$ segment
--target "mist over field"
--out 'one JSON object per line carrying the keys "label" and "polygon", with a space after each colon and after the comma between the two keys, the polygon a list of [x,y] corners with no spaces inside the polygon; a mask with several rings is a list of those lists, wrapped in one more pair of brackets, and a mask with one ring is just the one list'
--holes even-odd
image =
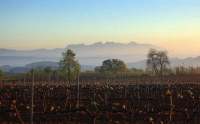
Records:
{"label": "mist over field", "polygon": [[67,47],[63,48],[58,48],[50,50],[45,49],[27,50],[24,51],[7,49],[0,49],[0,65],[22,66],[35,62],[48,61],[57,62],[60,60],[62,52],[64,52],[68,49],[69,49],[73,50],[76,54],[76,58],[79,62],[80,64],[85,65],[99,65],[103,62],[102,61],[106,59],[110,59],[114,58],[123,60],[126,63],[136,62],[141,61],[145,59],[149,49],[151,48],[159,50],[167,50],[170,58],[174,58],[174,57],[178,58],[195,57],[194,55],[190,55],[190,56],[182,54],[179,54],[171,50],[168,50],[165,48],[160,47],[149,44],[140,44],[136,42],[131,42],[127,44],[111,42],[101,43],[103,42],[98,42],[90,45],[81,44],[77,44],[69,45]]}
{"label": "mist over field", "polygon": [[200,58],[196,56],[192,55],[188,56],[190,55],[179,54],[171,50],[168,50],[164,48],[157,46],[149,44],[140,44],[136,42],[132,42],[125,44],[126,43],[105,42],[107,43],[97,42],[95,43],[90,45],[80,44],[76,44],[68,45],[67,47],[63,48],[58,48],[50,50],[44,49],[28,50],[24,51],[7,49],[0,49],[0,69],[7,71],[11,68],[16,67],[35,67],[40,65],[47,66],[53,66],[51,67],[56,68],[59,66],[58,63],[61,58],[62,52],[64,52],[68,49],[70,49],[76,53],[76,58],[82,66],[82,71],[91,70],[93,70],[95,66],[97,66],[101,65],[104,60],[109,59],[118,59],[123,60],[126,64],[128,68],[132,68],[133,67],[137,68],[144,69],[146,68],[146,64],[147,54],[150,48],[156,49],[159,50],[164,50],[168,51],[169,59],[170,57],[171,67],[173,67],[182,65],[187,66],[198,66],[200,62]]}

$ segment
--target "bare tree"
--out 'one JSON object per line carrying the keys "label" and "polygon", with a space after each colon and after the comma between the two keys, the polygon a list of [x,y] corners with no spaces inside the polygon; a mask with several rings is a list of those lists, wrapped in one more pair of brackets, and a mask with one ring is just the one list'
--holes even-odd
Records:
{"label": "bare tree", "polygon": [[147,67],[151,67],[154,71],[157,76],[162,76],[163,74],[163,68],[169,65],[170,65],[169,59],[167,55],[168,52],[166,51],[159,51],[154,49],[150,49],[147,55],[147,61],[146,63]]}

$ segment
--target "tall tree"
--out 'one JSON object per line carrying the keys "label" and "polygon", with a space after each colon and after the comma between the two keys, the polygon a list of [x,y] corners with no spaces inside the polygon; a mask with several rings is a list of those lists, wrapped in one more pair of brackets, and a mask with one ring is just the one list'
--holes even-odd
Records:
{"label": "tall tree", "polygon": [[169,59],[167,55],[167,51],[159,51],[154,49],[150,49],[147,55],[147,59],[146,63],[147,67],[150,67],[155,71],[156,75],[162,76],[163,74],[163,68],[169,65],[170,65]]}
{"label": "tall tree", "polygon": [[104,61],[103,62],[102,66],[100,66],[100,71],[103,72],[107,72],[105,71],[111,72],[115,74],[118,72],[123,72],[123,73],[127,71],[127,68],[125,64],[122,60],[114,59],[108,59]]}
{"label": "tall tree", "polygon": [[81,67],[78,61],[76,60],[75,59],[75,55],[76,55],[72,50],[68,49],[67,51],[62,53],[62,58],[59,63],[59,66],[62,71],[66,72],[68,76],[68,80],[71,80],[71,78],[75,78],[77,76],[71,74],[76,74],[78,70],[79,72]]}
{"label": "tall tree", "polygon": [[52,73],[52,69],[51,66],[48,66],[44,68],[44,72],[48,74],[51,74]]}

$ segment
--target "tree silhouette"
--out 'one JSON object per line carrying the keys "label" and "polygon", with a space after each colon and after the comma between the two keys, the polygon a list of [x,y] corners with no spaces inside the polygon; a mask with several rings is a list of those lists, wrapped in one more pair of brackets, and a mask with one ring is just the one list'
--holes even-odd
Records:
{"label": "tree silhouette", "polygon": [[76,55],[72,50],[68,49],[67,51],[62,53],[62,58],[59,63],[59,66],[62,71],[67,73],[68,79],[68,80],[72,80],[71,79],[76,77],[75,74],[75,72],[76,74],[78,70],[79,71],[81,67],[77,60],[75,60],[75,55]]}
{"label": "tree silhouette", "polygon": [[147,67],[151,67],[153,69],[157,76],[162,76],[163,74],[163,68],[167,66],[167,65],[171,65],[170,64],[167,54],[167,51],[158,51],[154,49],[150,49],[147,55],[147,59],[146,63]]}
{"label": "tree silhouette", "polygon": [[123,72],[123,73],[127,71],[127,68],[125,64],[122,60],[114,59],[108,59],[104,61],[103,62],[102,66],[100,66],[100,71],[103,72],[111,72],[115,74],[118,72]]}

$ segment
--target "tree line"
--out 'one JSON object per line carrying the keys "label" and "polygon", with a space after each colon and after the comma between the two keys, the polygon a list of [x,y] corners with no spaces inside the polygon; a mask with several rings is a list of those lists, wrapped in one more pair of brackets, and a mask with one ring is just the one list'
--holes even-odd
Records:
{"label": "tree line", "polygon": [[[45,67],[41,66],[37,66],[35,70],[34,68],[35,75],[39,75],[38,78],[46,80],[49,80],[49,76],[55,80],[62,79],[62,78],[68,80],[68,81],[76,79],[77,72],[81,75],[95,75],[108,74],[113,76],[114,75],[121,75],[125,74],[134,75],[146,75],[155,76],[172,75],[177,74],[175,75],[194,74],[199,74],[200,70],[199,66],[198,68],[190,67],[186,67],[182,66],[173,68],[175,69],[170,68],[170,62],[168,56],[167,57],[168,52],[166,51],[161,51],[153,49],[150,49],[147,54],[146,66],[146,70],[138,69],[133,67],[129,69],[127,68],[125,63],[121,60],[117,59],[110,59],[104,60],[100,66],[95,66],[94,70],[90,70],[83,72],[79,71],[81,70],[81,66],[77,60],[75,59],[76,53],[69,49],[67,51],[62,53],[62,57],[60,61],[59,62],[59,68],[55,70],[54,70],[49,66]],[[23,74],[24,78],[30,78],[31,72],[27,72]],[[0,80],[3,76],[3,74],[1,70],[0,69]]]}

